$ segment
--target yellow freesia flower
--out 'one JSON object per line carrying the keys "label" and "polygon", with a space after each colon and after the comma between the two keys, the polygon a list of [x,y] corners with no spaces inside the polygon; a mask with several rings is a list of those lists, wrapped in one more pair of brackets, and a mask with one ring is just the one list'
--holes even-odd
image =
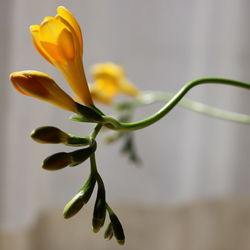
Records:
{"label": "yellow freesia flower", "polygon": [[105,63],[102,63],[94,65],[91,70],[91,74],[94,80],[90,87],[91,94],[94,99],[101,102],[108,104],[112,102],[114,97],[120,94],[126,94],[130,96],[135,97],[139,95],[140,93],[138,89],[126,78],[124,71],[122,67],[116,64],[109,62]]}
{"label": "yellow freesia flower", "polygon": [[50,76],[41,72],[29,70],[25,71],[15,72],[10,75],[10,79],[14,87],[21,93],[25,95],[34,97],[52,104],[66,110],[71,111],[77,113],[77,106],[76,102],[61,89]]}
{"label": "yellow freesia flower", "polygon": [[43,21],[40,25],[34,25],[30,26],[30,29],[35,47],[43,57],[53,65],[60,70],[69,84],[76,97],[77,101],[90,107],[93,103],[88,87],[83,66],[82,58],[83,54],[83,44],[81,31],[80,27],[72,13],[65,8],[61,6],[57,8],[57,15],[54,17],[45,17]]}

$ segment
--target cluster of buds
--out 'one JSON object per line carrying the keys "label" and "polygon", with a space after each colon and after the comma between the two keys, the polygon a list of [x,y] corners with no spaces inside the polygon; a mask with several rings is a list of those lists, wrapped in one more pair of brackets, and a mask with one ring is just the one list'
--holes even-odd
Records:
{"label": "cluster of buds", "polygon": [[65,206],[63,212],[64,218],[67,219],[73,216],[81,210],[84,205],[88,202],[92,195],[96,184],[98,187],[96,199],[93,214],[92,224],[93,230],[96,234],[104,225],[106,217],[106,212],[108,212],[110,220],[104,234],[104,238],[110,240],[114,234],[119,244],[124,244],[125,238],[122,226],[117,216],[109,206],[106,201],[105,187],[101,177],[98,173],[94,154],[97,148],[97,144],[93,136],[80,137],[71,135],[55,127],[49,126],[45,126],[36,129],[31,132],[31,138],[39,143],[46,144],[63,144],[67,146],[80,147],[84,146],[86,147],[68,153],[66,152],[59,152],[48,157],[43,161],[42,166],[44,169],[53,171],[62,169],[68,166],[73,167],[78,165],[90,158],[91,169],[90,174],[84,185],[80,189],[77,193]]}
{"label": "cluster of buds", "polygon": [[101,65],[96,65],[92,70],[94,82],[91,85],[91,92],[87,82],[82,61],[83,55],[83,41],[80,27],[72,13],[62,6],[57,8],[57,15],[54,17],[46,17],[40,25],[32,25],[30,28],[34,45],[37,50],[46,60],[60,71],[69,85],[74,95],[73,98],[59,87],[57,83],[47,74],[34,70],[30,70],[15,72],[10,75],[10,79],[14,87],[22,94],[36,98],[76,114],[72,120],[84,122],[97,123],[94,131],[88,136],[84,137],[74,136],[52,126],[46,126],[38,128],[31,132],[31,138],[39,143],[48,144],[56,144],[60,143],[69,146],[82,148],[69,152],[59,152],[48,157],[42,162],[42,167],[47,170],[58,170],[67,167],[73,167],[78,165],[90,158],[90,176],[70,202],[68,202],[64,209],[63,214],[65,218],[69,218],[76,214],[90,199],[97,183],[98,190],[93,213],[92,225],[94,232],[98,232],[104,225],[106,217],[106,213],[108,212],[110,220],[108,227],[104,234],[105,239],[111,239],[114,234],[119,244],[124,244],[125,236],[120,222],[115,214],[106,201],[105,188],[102,179],[97,170],[95,159],[95,152],[97,148],[97,144],[95,139],[98,133],[105,124],[104,118],[104,114],[98,109],[94,105],[93,99],[106,103],[111,103],[113,98],[119,93],[124,93],[135,97],[139,93],[136,89],[126,78],[121,68],[114,64],[108,63]]}
{"label": "cluster of buds", "polygon": [[96,141],[92,140],[88,137],[79,137],[70,135],[59,129],[55,127],[47,126],[41,127],[36,129],[31,132],[31,138],[39,143],[48,144],[46,143],[57,144],[61,143],[70,146],[87,146],[87,147],[68,153],[64,152],[60,152],[52,155],[46,158],[42,163],[42,167],[47,170],[58,170],[64,168],[68,166],[74,166],[78,165],[86,160],[95,152],[96,148]]}

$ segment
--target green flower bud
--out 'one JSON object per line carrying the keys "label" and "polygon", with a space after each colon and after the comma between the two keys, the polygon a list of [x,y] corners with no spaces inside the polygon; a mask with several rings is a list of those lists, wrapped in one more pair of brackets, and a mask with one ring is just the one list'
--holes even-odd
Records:
{"label": "green flower bud", "polygon": [[90,175],[86,182],[81,190],[82,191],[84,192],[83,197],[84,198],[82,198],[85,204],[88,202],[92,194],[96,183],[96,179],[94,175],[92,174],[90,174]]}
{"label": "green flower bud", "polygon": [[105,230],[104,234],[104,238],[108,240],[110,240],[113,236],[113,230],[112,223],[110,222]]}
{"label": "green flower bud", "polygon": [[85,204],[88,202],[93,192],[95,185],[96,181],[95,177],[91,174],[90,175],[86,182],[79,192],[74,196],[72,200],[68,202],[64,208],[63,213],[65,219],[69,218],[75,215],[83,206]]}
{"label": "green flower bud", "polygon": [[51,143],[55,144],[60,143],[64,143],[68,141],[69,137],[66,133],[55,127],[49,126],[43,126],[45,127],[40,127],[32,131],[30,135],[32,139],[39,143]]}
{"label": "green flower bud", "polygon": [[68,202],[64,208],[63,213],[64,218],[67,219],[73,216],[82,208],[85,203],[84,204],[83,198],[84,192],[82,191],[80,192],[74,196],[72,200]]}
{"label": "green flower bud", "polygon": [[106,207],[105,194],[105,190],[102,188],[98,187],[97,197],[96,200],[93,214],[92,223],[93,230],[96,234],[104,224],[106,215]]}
{"label": "green flower bud", "polygon": [[112,225],[114,235],[117,240],[117,241],[120,245],[124,245],[125,241],[125,237],[123,229],[121,224],[117,216],[113,212],[113,210],[109,215]]}
{"label": "green flower bud", "polygon": [[55,154],[54,154],[48,157],[43,161],[42,166],[44,169],[49,170],[58,170],[64,168],[69,165],[72,164],[73,161],[72,158],[69,153],[64,152],[60,152]]}
{"label": "green flower bud", "polygon": [[90,141],[89,137],[83,137],[73,136],[64,132],[61,130],[55,127],[49,126],[45,126],[36,129],[32,131],[30,135],[32,139],[39,143],[48,143],[55,144],[62,143],[68,146],[84,146],[89,145]]}
{"label": "green flower bud", "polygon": [[52,155],[48,157],[43,161],[42,166],[44,169],[51,170],[58,170],[64,168],[68,166],[75,166],[81,163],[91,156],[91,154],[95,152],[97,146],[95,141],[93,141],[91,145],[89,147],[71,152],[70,153],[62,152],[57,153]]}

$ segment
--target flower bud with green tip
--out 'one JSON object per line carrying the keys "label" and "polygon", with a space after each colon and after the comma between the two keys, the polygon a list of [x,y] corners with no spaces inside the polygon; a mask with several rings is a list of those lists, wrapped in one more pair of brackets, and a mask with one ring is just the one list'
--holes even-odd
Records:
{"label": "flower bud with green tip", "polygon": [[108,240],[110,240],[113,236],[113,230],[112,223],[110,222],[105,230],[104,234],[104,238]]}
{"label": "flower bud with green tip", "polygon": [[111,219],[114,235],[117,240],[117,241],[120,245],[124,245],[125,241],[125,237],[124,233],[123,228],[118,218],[115,214],[114,214],[110,216],[110,221]]}
{"label": "flower bud with green tip", "polygon": [[89,145],[90,141],[89,137],[79,137],[70,135],[59,129],[55,127],[51,126],[44,126],[36,129],[32,131],[30,135],[32,139],[39,143],[47,144],[48,143],[53,144],[57,144],[61,143],[66,145],[69,146],[84,146]]}
{"label": "flower bud with green tip", "polygon": [[67,219],[75,215],[83,206],[85,204],[88,202],[93,192],[95,186],[96,180],[92,174],[90,174],[89,178],[79,192],[74,196],[72,200],[68,202],[64,208],[63,213],[65,219]]}
{"label": "flower bud with green tip", "polygon": [[81,189],[84,193],[82,198],[84,203],[86,204],[89,200],[92,194],[96,183],[96,179],[95,175],[91,173],[83,187]]}
{"label": "flower bud with green tip", "polygon": [[84,192],[82,191],[81,191],[74,196],[72,200],[68,202],[64,208],[63,213],[64,218],[67,219],[73,216],[82,208],[84,204],[83,199]]}
{"label": "flower bud with green tip", "polygon": [[70,166],[72,167],[77,165],[83,162],[90,157],[91,154],[95,152],[97,146],[95,141],[92,141],[91,145],[89,147],[78,150],[68,153],[64,152],[60,152],[52,155],[48,157],[43,161],[42,166],[44,169],[49,170],[57,170]]}

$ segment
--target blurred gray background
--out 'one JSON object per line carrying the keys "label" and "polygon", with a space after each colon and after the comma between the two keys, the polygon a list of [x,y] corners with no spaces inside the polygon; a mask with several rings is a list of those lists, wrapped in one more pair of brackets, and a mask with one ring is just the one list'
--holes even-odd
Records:
{"label": "blurred gray background", "polygon": [[[45,16],[54,16],[58,5],[64,5],[75,15],[82,28],[84,43],[84,63],[89,81],[89,69],[93,63],[111,61],[124,65],[128,77],[140,90],[158,90],[176,93],[187,81],[202,77],[224,77],[250,82],[250,50],[249,15],[250,1],[246,0],[104,0],[76,0],[72,1],[46,0],[0,0],[0,73],[1,77],[0,94],[1,129],[0,176],[0,240],[3,249],[37,250],[74,249],[119,249],[115,242],[107,243],[98,235],[92,235],[90,224],[93,202],[87,205],[86,211],[69,221],[63,221],[61,211],[65,203],[69,201],[82,184],[88,173],[88,162],[74,169],[67,169],[57,172],[47,172],[40,167],[42,160],[50,154],[70,149],[60,146],[38,145],[29,138],[29,134],[34,128],[45,125],[52,125],[77,135],[87,135],[91,129],[90,125],[75,123],[67,119],[70,114],[46,103],[20,95],[10,84],[8,77],[11,72],[28,69],[35,69],[49,74],[69,93],[69,89],[61,75],[34,50],[29,32],[29,25],[40,23]],[[227,122],[198,114],[177,107],[166,117],[156,124],[135,134],[137,150],[144,163],[137,168],[119,153],[121,144],[105,145],[99,140],[97,163],[106,185],[108,200],[124,223],[128,237],[125,249],[145,249],[168,250],[183,249],[198,250],[250,249],[249,241],[250,217],[248,213],[250,188],[250,130],[249,126]],[[219,85],[197,87],[188,94],[189,98],[222,108],[250,114],[249,93],[245,90]],[[135,120],[143,118],[157,111],[163,104],[158,104],[138,110]],[[112,110],[103,108],[112,115]]]}

